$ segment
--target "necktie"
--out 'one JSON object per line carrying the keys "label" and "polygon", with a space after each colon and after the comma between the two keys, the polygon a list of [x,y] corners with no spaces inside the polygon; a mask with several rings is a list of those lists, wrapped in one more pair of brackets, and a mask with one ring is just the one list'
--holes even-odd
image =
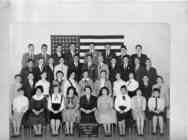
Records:
{"label": "necktie", "polygon": [[158,107],[157,96],[155,99],[155,106],[154,110],[156,111]]}

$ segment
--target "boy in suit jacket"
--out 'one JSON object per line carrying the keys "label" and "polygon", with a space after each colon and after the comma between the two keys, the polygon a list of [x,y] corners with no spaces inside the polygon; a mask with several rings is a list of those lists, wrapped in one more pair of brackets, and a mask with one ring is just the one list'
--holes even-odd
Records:
{"label": "boy in suit jacket", "polygon": [[106,65],[103,61],[103,56],[99,56],[98,59],[98,78],[99,78],[101,71],[106,71],[107,78],[109,78],[109,70],[108,65]]}
{"label": "boy in suit jacket", "polygon": [[116,57],[113,57],[111,60],[111,62],[109,66],[109,79],[111,82],[112,84],[116,79],[116,75],[120,70],[120,68],[118,64],[117,65],[117,61]]}
{"label": "boy in suit jacket", "polygon": [[147,60],[148,56],[147,55],[142,53],[142,51],[143,47],[139,44],[137,45],[136,46],[136,53],[131,56],[132,65],[134,66],[135,58],[138,58],[140,61],[141,66],[145,67],[146,58]]}
{"label": "boy in suit jacket", "polygon": [[33,60],[34,65],[36,65],[36,54],[35,56],[34,51],[35,47],[34,49],[34,44],[30,43],[29,45],[28,43],[28,52],[24,53],[22,57],[22,67],[26,67],[27,65],[27,63],[29,59]]}
{"label": "boy in suit jacket", "polygon": [[82,69],[82,73],[84,71],[88,71],[88,75],[91,80],[92,78],[92,81],[95,81],[96,80],[98,76],[97,65],[93,63],[92,58],[92,57],[93,56],[89,55],[88,54],[86,63],[84,63]]}
{"label": "boy in suit jacket", "polygon": [[115,58],[115,54],[111,49],[111,48],[110,44],[106,44],[108,45],[105,45],[105,51],[102,52],[102,55],[104,59],[104,63],[107,63],[105,64],[110,65],[111,60],[114,56]]}
{"label": "boy in suit jacket", "polygon": [[126,57],[130,58],[130,56],[127,52],[127,48],[123,43],[121,46],[121,52],[119,56],[118,57],[118,63],[120,66],[123,62],[123,60],[124,56],[128,56]]}
{"label": "boy in suit jacket", "polygon": [[129,73],[133,71],[133,70],[129,63],[129,57],[128,56],[124,56],[123,61],[123,62],[120,67],[121,71],[122,78],[124,81],[128,81],[129,77]]}
{"label": "boy in suit jacket", "polygon": [[65,61],[67,62],[65,62],[69,67],[74,64],[74,56],[79,54],[76,53],[76,49],[75,44],[70,44],[70,48],[68,52],[68,53],[65,54]]}
{"label": "boy in suit jacket", "polygon": [[74,56],[74,61],[72,65],[69,66],[68,73],[68,78],[72,72],[75,72],[75,79],[78,83],[81,78],[81,73],[82,67],[80,62],[79,61],[79,56],[77,55]]}
{"label": "boy in suit jacket", "polygon": [[39,53],[36,57],[37,61],[41,58],[45,59],[44,60],[44,64],[46,65],[50,56],[47,52],[48,46],[46,44],[42,44],[41,47],[41,53]]}

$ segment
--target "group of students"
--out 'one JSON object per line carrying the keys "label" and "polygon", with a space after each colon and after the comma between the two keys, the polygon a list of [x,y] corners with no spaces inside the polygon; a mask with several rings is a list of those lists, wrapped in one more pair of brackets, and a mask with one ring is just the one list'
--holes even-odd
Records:
{"label": "group of students", "polygon": [[142,45],[135,45],[136,53],[132,55],[127,54],[127,47],[124,45],[121,46],[121,52],[118,57],[111,49],[110,44],[107,44],[104,51],[95,50],[95,44],[91,42],[89,51],[86,54],[84,63],[80,63],[79,53],[76,52],[75,44],[70,44],[70,49],[67,53],[62,53],[62,46],[58,45],[54,53],[50,56],[47,52],[48,47],[45,43],[41,45],[41,53],[36,55],[34,50],[35,48],[33,44],[28,44],[28,52],[23,55],[22,62],[22,67],[20,73],[15,75],[15,80],[11,87],[11,112],[11,117],[13,124],[13,132],[15,136],[20,135],[20,127],[22,123],[25,123],[32,127],[36,136],[42,135],[42,127],[49,122],[52,135],[58,135],[60,127],[63,122],[65,123],[65,135],[74,135],[74,123],[97,123],[102,124],[104,128],[105,136],[112,136],[111,124],[118,124],[120,137],[125,135],[125,129],[131,120],[135,120],[137,128],[137,133],[140,137],[144,135],[144,120],[147,118],[152,119],[152,133],[157,134],[157,126],[159,123],[160,133],[162,136],[164,132],[163,126],[165,111],[169,104],[167,91],[162,77],[157,74],[157,70],[152,66],[151,61],[148,56],[142,53]]}

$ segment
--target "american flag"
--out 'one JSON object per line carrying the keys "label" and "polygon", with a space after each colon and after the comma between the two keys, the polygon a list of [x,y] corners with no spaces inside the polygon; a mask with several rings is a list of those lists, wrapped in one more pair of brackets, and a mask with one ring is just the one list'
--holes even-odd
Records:
{"label": "american flag", "polygon": [[81,54],[80,55],[80,62],[83,63],[85,56],[89,49],[89,45],[93,43],[94,43],[96,51],[97,50],[103,51],[105,49],[105,45],[109,44],[111,47],[112,51],[113,51],[117,54],[115,55],[119,55],[120,51],[120,48],[123,43],[124,45],[124,35],[51,35],[51,51],[52,55],[55,51],[55,47],[56,49],[57,45],[61,45],[63,50],[63,53],[65,53],[68,51],[70,44],[74,43],[75,44],[77,53]]}

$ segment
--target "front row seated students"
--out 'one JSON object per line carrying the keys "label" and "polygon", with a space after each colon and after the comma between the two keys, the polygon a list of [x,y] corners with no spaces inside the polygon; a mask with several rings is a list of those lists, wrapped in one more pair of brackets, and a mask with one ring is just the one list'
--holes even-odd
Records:
{"label": "front row seated students", "polygon": [[62,95],[60,94],[58,85],[55,85],[53,86],[52,95],[51,94],[48,98],[48,109],[50,112],[50,123],[52,135],[58,135],[59,131],[59,128],[62,121],[62,113],[61,113],[64,108],[64,100]]}
{"label": "front row seated students", "polygon": [[135,97],[134,95],[131,100],[132,100],[132,105],[131,103],[132,109],[132,115],[134,120],[136,121],[137,131],[138,136],[143,136],[144,134],[144,126],[145,114],[146,104],[146,100],[144,96],[142,96],[142,93],[140,89],[137,89]]}
{"label": "front row seated students", "polygon": [[159,122],[160,134],[161,135],[165,134],[164,133],[163,131],[164,115],[165,104],[164,97],[163,99],[160,95],[160,90],[156,88],[154,88],[152,92],[152,96],[149,98],[148,103],[149,110],[151,114],[152,118],[153,130],[152,134],[153,133],[154,136],[157,132],[157,126]]}
{"label": "front row seated students", "polygon": [[116,123],[116,113],[114,109],[113,108],[113,99],[110,95],[109,89],[107,87],[103,87],[100,89],[99,96],[97,102],[96,119],[98,123],[103,125],[105,133],[105,136],[110,136],[112,135],[111,126],[111,125]]}
{"label": "front row seated students", "polygon": [[96,97],[92,95],[92,90],[90,86],[86,86],[84,90],[84,92],[85,92],[83,96],[81,96],[80,101],[80,108],[81,118],[80,123],[96,123],[95,114],[95,113],[97,106],[97,99]]}
{"label": "front row seated students", "polygon": [[45,114],[46,104],[46,99],[43,94],[43,90],[44,91],[42,86],[37,86],[35,89],[35,94],[32,98],[30,102],[31,115],[30,113],[29,118],[29,119],[33,127],[35,136],[41,136],[42,134],[42,126],[46,125],[45,124],[46,119],[44,118],[46,118]]}
{"label": "front row seated students", "polygon": [[78,93],[77,93],[75,88],[71,86],[67,90],[66,97],[64,103],[65,106],[63,112],[63,120],[65,123],[65,135],[69,135],[73,136],[74,134],[73,130],[74,124],[75,122],[79,121],[79,102]]}
{"label": "front row seated students", "polygon": [[28,98],[24,96],[24,90],[21,88],[20,87],[17,91],[17,95],[14,97],[12,105],[12,113],[13,129],[13,136],[19,136],[20,134],[20,128],[22,121],[22,119],[27,110],[28,110],[29,106],[29,102]]}
{"label": "front row seated students", "polygon": [[121,93],[117,96],[116,95],[115,102],[115,108],[117,112],[117,117],[119,130],[120,136],[124,136],[125,134],[126,123],[130,118],[131,102],[131,98],[129,97],[127,89],[125,85],[123,85],[123,87],[122,85],[120,89]]}

